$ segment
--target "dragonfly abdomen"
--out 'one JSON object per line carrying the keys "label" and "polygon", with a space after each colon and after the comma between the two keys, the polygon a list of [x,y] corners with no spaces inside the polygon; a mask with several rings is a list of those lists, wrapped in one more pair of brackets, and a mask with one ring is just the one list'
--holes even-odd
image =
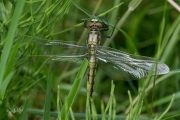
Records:
{"label": "dragonfly abdomen", "polygon": [[92,96],[94,85],[95,78],[97,65],[97,61],[98,59],[96,57],[96,51],[97,53],[96,47],[97,49],[96,45],[90,44],[88,49],[90,49],[88,51],[89,57],[88,61],[89,59],[89,64],[88,79],[88,86],[89,96],[92,97]]}
{"label": "dragonfly abdomen", "polygon": [[97,61],[96,60],[92,62],[90,58],[89,62],[89,66],[88,77],[88,86],[89,96],[92,97],[92,96],[94,85],[95,78],[97,65]]}

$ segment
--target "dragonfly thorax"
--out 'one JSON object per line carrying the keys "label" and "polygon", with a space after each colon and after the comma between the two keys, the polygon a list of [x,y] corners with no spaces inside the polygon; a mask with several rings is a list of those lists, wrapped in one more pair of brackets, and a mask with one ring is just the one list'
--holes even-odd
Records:
{"label": "dragonfly thorax", "polygon": [[100,31],[90,31],[88,36],[87,39],[87,44],[90,45],[97,45],[97,47],[100,43],[101,39]]}

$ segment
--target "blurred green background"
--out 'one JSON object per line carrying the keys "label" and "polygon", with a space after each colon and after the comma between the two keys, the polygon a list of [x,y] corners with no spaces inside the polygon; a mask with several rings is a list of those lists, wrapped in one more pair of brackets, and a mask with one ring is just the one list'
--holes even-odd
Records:
{"label": "blurred green background", "polygon": [[[149,83],[149,89],[145,94],[143,101],[143,105],[140,115],[148,117],[160,116],[170,103],[173,93],[176,93],[175,99],[169,111],[164,117],[178,115],[170,119],[180,119],[178,116],[180,110],[180,91],[180,74],[179,76],[180,60],[179,52],[180,50],[180,15],[178,11],[166,1],[146,0],[142,1],[138,0],[89,0],[85,1],[81,0],[74,0],[74,2],[67,0],[56,1],[52,0],[48,1],[44,0],[28,0],[30,1],[25,1],[24,8],[19,19],[18,25],[16,30],[15,35],[25,35],[52,40],[72,41],[85,43],[87,35],[87,31],[83,26],[83,19],[86,19],[93,15],[98,16],[99,14],[101,19],[107,19],[110,24],[114,25],[118,23],[116,27],[120,28],[122,31],[116,30],[115,31],[110,39],[102,37],[101,44],[131,54],[138,54],[144,56],[155,57],[159,56],[159,60],[168,65],[171,71],[169,74],[157,77],[155,81],[158,81],[153,93],[153,77]],[[38,70],[41,66],[38,64],[43,62],[37,59],[33,64],[33,61],[24,63],[22,61],[8,62],[13,67],[8,73],[8,64],[6,67],[6,74],[10,73],[10,71],[16,70],[9,84],[8,84],[1,106],[0,119],[19,119],[21,115],[20,113],[24,105],[28,99],[27,109],[30,108],[40,110],[44,109],[46,94],[46,84],[49,73],[49,69],[48,67]],[[51,106],[50,111],[57,111],[57,88],[60,84],[60,96],[61,104],[63,104],[70,90],[75,78],[78,69],[71,69],[64,72],[63,73],[64,67],[56,68],[61,65],[55,65],[56,69],[57,70],[51,71],[52,76],[51,91]],[[132,99],[135,99],[138,94],[138,89],[142,87],[145,79],[132,81],[114,80],[115,88],[114,93],[116,100],[116,115],[127,115],[130,103],[127,90],[131,91]],[[98,67],[96,78],[94,92],[94,103],[98,114],[101,114],[101,100],[106,105],[110,96],[111,84],[112,79],[104,74],[102,70]],[[18,1],[10,0],[4,0],[0,2],[0,36],[1,54],[4,44],[4,40],[9,30],[10,23],[13,21],[12,17]],[[87,73],[83,80],[79,91],[73,104],[72,109],[74,113],[85,113],[86,95],[86,83]],[[42,116],[32,114],[28,114],[27,119],[42,119]],[[10,59],[13,53],[13,49],[17,43],[14,38],[14,43],[8,61],[12,61]],[[113,29],[111,26],[109,32],[103,32],[104,35],[110,35]],[[154,97],[152,112],[151,111],[152,96]],[[6,111],[11,111],[15,110],[16,111],[13,115]],[[121,3],[124,3],[115,8],[113,7]],[[23,45],[19,44],[19,51]],[[180,1],[176,1],[180,5]],[[17,57],[19,52],[17,52]]]}

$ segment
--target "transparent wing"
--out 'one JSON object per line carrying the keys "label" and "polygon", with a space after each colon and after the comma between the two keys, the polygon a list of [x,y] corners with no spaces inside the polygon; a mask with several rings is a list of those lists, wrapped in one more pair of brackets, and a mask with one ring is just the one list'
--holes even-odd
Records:
{"label": "transparent wing", "polygon": [[[46,61],[47,61],[52,64],[52,62],[54,66],[57,67],[63,68],[68,62],[74,63],[77,65],[81,64],[82,60],[87,56],[86,51],[86,46],[85,44],[81,44],[74,42],[68,42],[57,40],[49,40],[38,38],[33,37],[29,36],[24,36],[19,51],[18,55],[21,60],[33,59],[34,63],[35,62],[39,60],[42,61],[41,65],[45,63],[42,62]],[[15,38],[18,39],[20,39],[20,37]]]}
{"label": "transparent wing", "polygon": [[101,45],[98,49],[98,57],[100,66],[102,69],[106,74],[114,79],[121,79],[125,80],[138,79],[145,77],[150,73],[150,72],[152,68],[152,74],[155,74],[156,71],[156,75],[165,74],[169,72],[169,67],[165,64],[161,62],[158,62],[157,65],[157,71],[156,68],[155,63],[155,59],[148,57],[141,56],[137,55],[131,55],[114,49],[107,47],[101,47]]}
{"label": "transparent wing", "polygon": [[[82,55],[86,54],[86,45],[81,43],[73,42],[74,41],[69,42],[57,40],[50,40],[44,39],[28,36],[24,36],[23,38],[23,42],[21,43],[21,47],[25,47],[24,46],[27,48],[27,47],[31,47],[31,50],[32,48],[34,53],[31,55],[44,55],[44,57],[47,57],[51,55],[52,56],[69,56],[78,55]],[[36,51],[40,52],[37,54],[34,52]],[[16,39],[20,38],[21,37],[16,37]]]}

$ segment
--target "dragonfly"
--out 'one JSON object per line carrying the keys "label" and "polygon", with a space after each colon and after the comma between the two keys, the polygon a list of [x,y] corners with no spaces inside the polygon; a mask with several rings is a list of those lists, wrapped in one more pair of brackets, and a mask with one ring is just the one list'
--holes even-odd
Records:
{"label": "dragonfly", "polygon": [[74,63],[80,65],[84,58],[87,58],[89,62],[88,69],[88,75],[87,79],[88,83],[89,98],[91,98],[93,93],[94,84],[96,72],[97,65],[99,65],[104,72],[110,77],[113,79],[118,80],[134,80],[143,78],[147,76],[151,71],[153,76],[154,75],[160,75],[165,74],[169,72],[169,67],[165,64],[159,61],[155,62],[156,60],[154,58],[137,55],[133,55],[108,47],[100,46],[102,36],[100,32],[109,30],[108,25],[96,19],[92,19],[89,21],[85,21],[83,26],[89,30],[86,41],[86,44],[74,42],[55,40],[48,40],[39,38],[31,37],[27,37],[29,36],[24,37],[25,40],[29,39],[33,39],[32,46],[33,44],[33,49],[30,56],[31,57],[46,58],[54,62],[67,62]]}

